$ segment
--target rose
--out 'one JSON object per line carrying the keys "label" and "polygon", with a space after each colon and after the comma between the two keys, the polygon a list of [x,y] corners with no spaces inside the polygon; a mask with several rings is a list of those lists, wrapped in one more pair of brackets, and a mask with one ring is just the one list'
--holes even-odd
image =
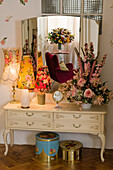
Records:
{"label": "rose", "polygon": [[83,78],[80,78],[78,82],[77,83],[78,86],[83,87],[86,82],[87,81]]}
{"label": "rose", "polygon": [[87,89],[86,89],[84,93],[84,97],[91,98],[94,96],[94,92],[89,88]]}

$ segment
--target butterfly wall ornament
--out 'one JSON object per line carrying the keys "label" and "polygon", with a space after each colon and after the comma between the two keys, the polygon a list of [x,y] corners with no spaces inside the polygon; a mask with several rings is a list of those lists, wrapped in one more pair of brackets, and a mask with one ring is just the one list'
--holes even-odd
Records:
{"label": "butterfly wall ornament", "polygon": [[3,0],[0,0],[0,4],[4,3],[3,2]]}
{"label": "butterfly wall ornament", "polygon": [[110,46],[113,47],[113,41],[111,39],[110,44]]}
{"label": "butterfly wall ornament", "polygon": [[9,20],[13,17],[11,16],[7,16],[5,20],[5,22],[9,22]]}
{"label": "butterfly wall ornament", "polygon": [[20,3],[24,5],[26,5],[24,4],[28,2],[28,0],[20,0]]}
{"label": "butterfly wall ornament", "polygon": [[3,45],[5,45],[7,37],[4,37],[1,41],[0,43]]}

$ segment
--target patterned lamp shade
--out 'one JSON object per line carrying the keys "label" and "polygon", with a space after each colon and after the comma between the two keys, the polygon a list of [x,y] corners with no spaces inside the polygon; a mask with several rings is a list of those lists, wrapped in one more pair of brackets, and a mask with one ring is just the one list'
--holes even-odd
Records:
{"label": "patterned lamp shade", "polygon": [[18,59],[19,61],[19,49],[15,48],[7,48],[5,49],[4,47],[3,51],[5,62],[4,70],[2,75],[1,82],[3,84],[10,84],[12,85],[15,81],[15,84],[18,77],[19,69],[20,66],[19,63]]}
{"label": "patterned lamp shade", "polygon": [[49,72],[47,66],[43,66],[39,68],[37,74],[36,82],[35,87],[37,90],[37,91],[42,92],[48,92],[51,86],[51,80]]}
{"label": "patterned lamp shade", "polygon": [[19,77],[17,83],[17,87],[21,89],[34,89],[35,87],[35,79],[33,69],[32,63],[32,59],[30,55],[24,55],[20,65]]}

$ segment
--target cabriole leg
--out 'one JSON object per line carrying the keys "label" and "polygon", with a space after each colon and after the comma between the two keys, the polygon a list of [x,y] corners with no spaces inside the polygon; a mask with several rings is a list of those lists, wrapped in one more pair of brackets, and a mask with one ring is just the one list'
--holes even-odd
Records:
{"label": "cabriole leg", "polygon": [[6,156],[8,152],[8,145],[7,140],[7,136],[10,131],[11,130],[5,129],[3,133],[3,137],[5,146],[5,150],[4,155]]}
{"label": "cabriole leg", "polygon": [[100,137],[101,141],[101,151],[100,155],[102,162],[104,162],[104,158],[103,155],[105,147],[105,136],[106,135],[102,134],[97,135]]}

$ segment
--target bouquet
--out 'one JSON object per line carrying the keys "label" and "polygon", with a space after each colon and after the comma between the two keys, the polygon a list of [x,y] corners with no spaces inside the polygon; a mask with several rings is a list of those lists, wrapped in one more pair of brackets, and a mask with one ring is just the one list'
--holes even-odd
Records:
{"label": "bouquet", "polygon": [[53,29],[53,31],[48,33],[48,38],[52,44],[55,43],[56,44],[61,43],[59,44],[72,43],[70,42],[74,40],[74,35],[72,35],[70,31],[68,29],[62,28],[56,28],[58,29]]}
{"label": "bouquet", "polygon": [[88,45],[86,42],[84,46],[85,46],[84,51],[82,48],[82,51],[84,56],[83,60],[79,55],[78,60],[78,61],[80,69],[75,75],[72,80],[67,81],[67,83],[62,84],[62,89],[63,91],[67,91],[67,100],[69,100],[71,102],[75,102],[77,105],[85,103],[90,103],[95,105],[108,104],[113,95],[112,91],[110,91],[106,85],[106,82],[103,82],[103,84],[100,80],[100,75],[102,68],[105,63],[106,57],[108,55],[104,55],[100,62],[101,63],[97,63],[97,58],[95,58],[94,53],[93,43],[90,43],[90,47],[88,49]]}

